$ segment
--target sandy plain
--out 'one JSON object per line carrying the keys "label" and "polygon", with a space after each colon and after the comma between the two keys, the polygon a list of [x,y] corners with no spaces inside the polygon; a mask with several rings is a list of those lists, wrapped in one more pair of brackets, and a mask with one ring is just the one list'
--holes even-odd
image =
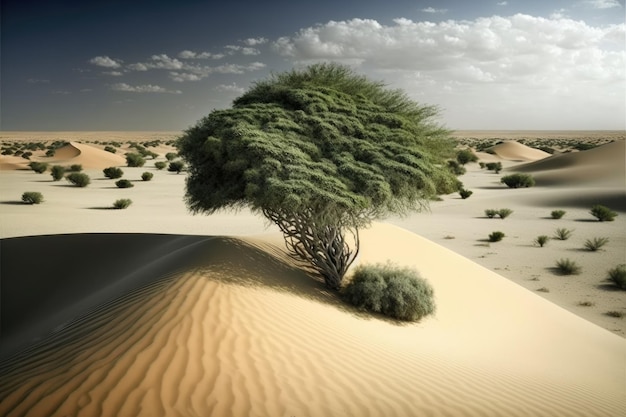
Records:
{"label": "sandy plain", "polygon": [[[102,166],[114,163],[95,141],[124,140],[124,133],[53,133],[53,137],[2,132],[1,140],[75,140],[58,158],[58,163],[81,163],[93,182],[83,190],[16,166],[29,162],[6,156],[0,158],[0,244],[2,280],[0,359],[0,415],[184,415],[273,415],[592,416],[626,415],[626,361],[625,320],[607,316],[606,311],[626,311],[626,294],[603,282],[607,269],[626,261],[626,195],[623,133],[603,148],[551,157],[507,139],[501,132],[481,133],[503,141],[493,154],[481,154],[482,161],[501,160],[507,172],[527,171],[537,177],[537,187],[512,190],[499,183],[500,176],[469,163],[462,182],[475,193],[466,201],[453,194],[431,204],[431,212],[387,220],[364,231],[359,263],[391,261],[415,267],[435,287],[438,309],[436,316],[408,326],[363,314],[344,305],[285,256],[277,229],[247,211],[209,216],[190,216],[183,203],[184,175],[155,170],[150,162],[143,168],[126,168],[124,177],[136,181],[132,189],[119,189],[102,175]],[[569,241],[551,241],[542,249],[531,243],[538,234],[551,234],[557,226],[575,230]],[[567,256],[583,266],[583,274],[567,277],[553,273],[554,261]],[[588,214],[590,204],[606,203],[620,213],[614,222],[598,222]],[[609,244],[599,252],[582,251],[585,238],[609,237]],[[19,203],[22,191],[42,191],[46,202],[31,206]],[[485,218],[484,209],[508,207],[515,212],[505,220]],[[127,210],[110,210],[113,200],[128,196],[134,203]],[[176,137],[170,132],[144,132],[143,141]],[[496,229],[507,233],[503,242],[487,243],[485,237]],[[548,218],[554,208],[568,211],[561,221]],[[144,170],[155,173],[152,182],[142,182],[139,177]],[[605,132],[586,132],[584,138],[604,139]],[[168,148],[158,149],[161,161]]]}

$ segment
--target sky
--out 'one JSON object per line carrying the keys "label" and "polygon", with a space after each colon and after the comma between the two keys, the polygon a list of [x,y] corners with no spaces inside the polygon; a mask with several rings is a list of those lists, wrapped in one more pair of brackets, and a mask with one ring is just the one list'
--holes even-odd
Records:
{"label": "sky", "polygon": [[190,0],[165,1],[153,0],[1,0],[0,53],[0,131],[36,131],[181,131],[216,109],[228,108],[234,99],[268,75],[320,62],[336,62],[350,66],[357,72],[405,93],[415,101],[440,107],[438,122],[453,130],[626,130],[626,29],[624,0],[315,0],[232,0],[224,1]]}

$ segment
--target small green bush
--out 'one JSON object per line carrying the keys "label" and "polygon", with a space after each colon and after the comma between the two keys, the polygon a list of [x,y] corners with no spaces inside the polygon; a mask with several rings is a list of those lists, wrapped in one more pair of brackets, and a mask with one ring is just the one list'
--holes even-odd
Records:
{"label": "small green bush", "polygon": [[461,164],[462,165],[464,165],[470,162],[475,162],[479,159],[478,158],[471,150],[467,149],[462,149],[457,151],[456,158],[457,162]]}
{"label": "small green bush", "polygon": [[555,236],[554,237],[559,240],[566,240],[570,238],[572,234],[573,231],[565,228],[557,228],[555,232]]}
{"label": "small green bush", "polygon": [[346,301],[360,309],[383,314],[400,320],[411,321],[416,321],[435,312],[434,291],[428,282],[419,276],[417,271],[407,268],[401,268],[388,264],[365,265],[357,267],[351,280],[341,291],[343,297]]}
{"label": "small green bush", "polygon": [[486,163],[485,167],[486,165],[487,170],[493,171],[497,174],[501,171],[503,167],[501,162],[488,162],[490,163]]}
{"label": "small green bush", "polygon": [[176,172],[178,174],[182,171],[184,170],[185,166],[183,162],[181,161],[174,161],[170,163],[168,167],[168,171],[172,172]]}
{"label": "small green bush", "polygon": [[112,179],[117,179],[122,177],[124,173],[122,169],[117,167],[109,167],[102,170],[105,177]]}
{"label": "small green bush", "polygon": [[116,148],[109,145],[108,145],[106,146],[105,146],[104,150],[111,153],[115,154],[117,151],[117,149]]}
{"label": "small green bush", "polygon": [[166,168],[167,164],[166,162],[162,161],[157,161],[159,162],[155,162],[154,165],[158,170],[162,170]]}
{"label": "small green bush", "polygon": [[590,211],[590,213],[600,221],[613,221],[618,214],[607,207],[602,205],[594,205]]}
{"label": "small green bush", "polygon": [[68,171],[73,172],[81,172],[83,169],[82,165],[78,164],[72,164],[68,169]]}
{"label": "small green bush", "polygon": [[142,173],[141,177],[143,181],[149,181],[153,178],[153,174],[149,172],[146,172]]}
{"label": "small green bush", "polygon": [[506,208],[502,209],[499,209],[497,213],[500,218],[503,219],[507,218],[509,216],[513,213],[513,210]]}
{"label": "small green bush", "polygon": [[132,200],[128,199],[118,199],[113,203],[113,207],[116,209],[125,209],[131,205],[132,204]]}
{"label": "small green bush", "polygon": [[470,197],[473,193],[473,191],[462,188],[459,191],[459,193],[462,199],[466,199]]}
{"label": "small green bush", "polygon": [[66,180],[67,180],[71,183],[79,187],[85,187],[90,184],[90,179],[88,175],[83,173],[73,172],[66,176]]}
{"label": "small green bush", "polygon": [[577,263],[567,258],[561,259],[556,262],[556,267],[559,272],[564,275],[575,275],[580,274],[582,269]]}
{"label": "small green bush", "polygon": [[54,181],[58,181],[62,179],[65,174],[66,170],[66,168],[62,166],[58,165],[51,166],[50,173]]}
{"label": "small green bush", "polygon": [[621,264],[607,271],[607,275],[608,273],[607,280],[615,284],[615,285],[623,290],[626,290],[626,264]]}
{"label": "small green bush", "polygon": [[585,249],[589,250],[590,251],[597,251],[604,246],[609,242],[609,238],[605,237],[596,237],[592,239],[587,239],[584,244]]}
{"label": "small green bush", "polygon": [[505,236],[505,235],[503,232],[499,231],[495,231],[491,233],[488,238],[489,242],[498,242],[502,240]]}
{"label": "small green bush", "polygon": [[453,173],[456,175],[462,175],[466,173],[466,169],[455,160],[448,160],[448,169]]}
{"label": "small green bush", "polygon": [[623,318],[624,314],[623,312],[615,310],[611,310],[613,311],[607,311],[605,314],[608,316],[616,318]]}
{"label": "small green bush", "polygon": [[548,236],[544,235],[539,235],[533,242],[541,247],[545,246],[549,240],[550,239]]}
{"label": "small green bush", "polygon": [[551,215],[552,219],[561,219],[566,213],[566,211],[562,210],[555,210],[551,212]]}
{"label": "small green bush", "polygon": [[510,188],[524,188],[531,187],[535,185],[535,181],[533,177],[527,174],[517,173],[501,177],[501,183],[505,184]]}
{"label": "small green bush", "polygon": [[22,195],[22,201],[28,204],[39,204],[43,201],[43,197],[42,193],[38,192],[24,192]]}
{"label": "small green bush", "polygon": [[167,153],[166,153],[165,157],[168,161],[172,161],[178,157],[178,155],[177,153],[169,152]]}
{"label": "small green bush", "polygon": [[130,181],[126,179],[122,179],[115,182],[115,183],[118,188],[130,188],[134,187],[134,184]]}
{"label": "small green bush", "polygon": [[56,154],[56,150],[54,149],[48,149],[45,154],[46,157],[52,157]]}
{"label": "small green bush", "polygon": [[498,210],[490,209],[486,209],[485,211],[485,215],[489,218],[493,218],[498,214]]}
{"label": "small green bush", "polygon": [[479,162],[479,165],[480,169],[484,169],[486,165],[485,164],[484,162]]}
{"label": "small green bush", "polygon": [[126,155],[127,166],[130,167],[141,167],[145,164],[145,160],[140,154],[134,153],[130,153]]}
{"label": "small green bush", "polygon": [[48,163],[36,162],[30,162],[28,165],[33,171],[39,174],[41,174],[46,171],[48,167]]}

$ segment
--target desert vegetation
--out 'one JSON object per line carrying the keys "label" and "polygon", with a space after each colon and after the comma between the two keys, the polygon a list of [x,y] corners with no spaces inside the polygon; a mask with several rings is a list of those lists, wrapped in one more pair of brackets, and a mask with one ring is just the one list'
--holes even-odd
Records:
{"label": "desert vegetation", "polygon": [[53,181],[60,181],[64,176],[66,172],[66,168],[62,166],[58,165],[55,165],[51,167],[50,172],[51,177],[52,175]]}
{"label": "desert vegetation", "polygon": [[125,209],[129,207],[132,203],[132,200],[128,199],[118,199],[113,203],[113,207],[116,209]]}
{"label": "desert vegetation", "polygon": [[407,268],[401,268],[389,264],[364,265],[357,267],[351,280],[342,288],[341,293],[346,301],[360,309],[385,315],[396,319],[408,321],[416,321],[435,312],[434,292],[431,286],[427,281],[420,277],[417,271]]}
{"label": "desert vegetation", "polygon": [[486,169],[490,171],[494,171],[497,174],[499,174],[503,167],[501,162],[490,162],[485,164]]}
{"label": "desert vegetation", "polygon": [[185,165],[183,161],[174,161],[169,163],[168,170],[170,172],[175,172],[178,174],[184,170],[185,169]]}
{"label": "desert vegetation", "polygon": [[466,188],[461,188],[459,191],[459,195],[460,195],[462,199],[466,199],[470,197],[473,193],[473,191],[465,189]]}
{"label": "desert vegetation", "polygon": [[166,162],[162,161],[158,161],[154,163],[155,168],[159,169],[157,170],[162,170],[166,168],[167,164]]}
{"label": "desert vegetation", "polygon": [[534,243],[539,246],[542,247],[544,247],[550,239],[547,235],[541,235],[536,238],[535,237]]}
{"label": "desert vegetation", "polygon": [[21,198],[24,203],[29,204],[39,204],[43,202],[44,198],[42,193],[38,192],[24,192]]}
{"label": "desert vegetation", "polygon": [[600,222],[609,221],[613,221],[618,214],[614,211],[605,206],[601,205],[595,205],[590,209],[590,214],[597,218]]}
{"label": "desert vegetation", "polygon": [[47,169],[48,168],[48,164],[47,163],[37,162],[30,162],[28,165],[31,169],[32,170],[37,173],[40,174],[44,173]]}
{"label": "desert vegetation", "polygon": [[154,174],[149,172],[143,172],[141,176],[142,180],[145,181],[149,181],[153,178]]}
{"label": "desert vegetation", "polygon": [[571,236],[573,232],[574,231],[569,229],[563,228],[557,228],[555,231],[554,238],[560,240],[568,240]]}
{"label": "desert vegetation", "polygon": [[556,261],[556,268],[559,273],[563,275],[576,275],[581,273],[582,269],[580,265],[573,261],[568,258],[563,258]]}
{"label": "desert vegetation", "polygon": [[464,165],[470,162],[477,162],[478,158],[471,150],[467,149],[461,149],[457,151],[456,156],[456,160],[459,164]]}
{"label": "desert vegetation", "polygon": [[626,264],[621,264],[617,266],[608,270],[607,273],[607,280],[615,285],[622,290],[626,290]]}
{"label": "desert vegetation", "polygon": [[116,180],[115,185],[119,188],[130,188],[134,187],[134,184],[129,180],[125,179],[121,179],[117,181]]}
{"label": "desert vegetation", "polygon": [[90,178],[87,174],[76,172],[72,172],[66,176],[66,180],[78,187],[85,187],[89,185],[90,183]]}
{"label": "desert vegetation", "polygon": [[497,215],[502,219],[504,219],[510,216],[513,212],[513,210],[506,208],[502,208],[497,211]]}
{"label": "desert vegetation", "polygon": [[117,179],[122,177],[124,173],[122,169],[117,167],[110,167],[103,169],[103,173],[106,178],[113,179]]}
{"label": "desert vegetation", "polygon": [[490,234],[489,233],[488,240],[490,242],[498,242],[502,240],[505,236],[505,235],[503,232],[499,231],[495,231]]}
{"label": "desert vegetation", "polygon": [[126,160],[128,168],[129,167],[143,167],[145,163],[145,159],[144,158],[141,154],[135,153],[128,153],[126,156]]}
{"label": "desert vegetation", "polygon": [[517,173],[511,175],[503,176],[500,181],[510,188],[526,188],[531,187],[535,185],[535,181],[533,177],[527,174]]}
{"label": "desert vegetation", "polygon": [[591,239],[587,239],[584,244],[584,248],[589,251],[593,251],[593,252],[597,251],[604,246],[610,241],[607,237],[595,237]]}
{"label": "desert vegetation", "polygon": [[556,220],[557,219],[561,219],[566,213],[566,211],[562,210],[553,210],[551,213],[551,218]]}

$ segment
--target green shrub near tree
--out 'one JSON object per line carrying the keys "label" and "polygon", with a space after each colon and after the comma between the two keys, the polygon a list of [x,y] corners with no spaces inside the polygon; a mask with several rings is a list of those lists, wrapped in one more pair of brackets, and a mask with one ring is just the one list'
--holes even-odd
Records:
{"label": "green shrub near tree", "polygon": [[487,209],[484,211],[486,216],[489,218],[494,218],[497,214],[498,216],[498,210],[492,209]]}
{"label": "green shrub near tree", "polygon": [[54,181],[58,181],[62,179],[66,172],[66,168],[62,166],[59,165],[55,165],[51,167],[50,172],[51,175]]}
{"label": "green shrub near tree", "polygon": [[117,149],[115,147],[108,145],[106,146],[105,146],[104,150],[111,153],[115,154],[117,151]]}
{"label": "green shrub near tree", "polygon": [[497,212],[498,216],[502,219],[504,219],[510,216],[513,212],[513,210],[506,208],[502,208],[504,209],[499,209]]}
{"label": "green shrub near tree", "polygon": [[44,199],[42,193],[38,192],[24,192],[21,198],[24,203],[29,204],[40,204]]}
{"label": "green shrub near tree", "polygon": [[173,161],[172,163],[171,161],[168,167],[168,171],[172,172],[176,172],[178,174],[184,170],[185,166],[184,162],[180,161]]}
{"label": "green shrub near tree", "polygon": [[124,173],[122,169],[117,167],[110,167],[103,169],[103,172],[104,176],[110,179],[117,179],[122,177]]}
{"label": "green shrub near tree", "polygon": [[607,207],[602,205],[595,205],[590,209],[590,214],[597,218],[600,222],[607,221],[613,221],[618,214]]}
{"label": "green shrub near tree", "polygon": [[128,153],[126,156],[126,160],[128,168],[129,167],[143,167],[145,163],[145,160],[140,154],[136,153]]}
{"label": "green shrub near tree", "polygon": [[89,185],[90,183],[90,177],[86,174],[77,172],[73,172],[66,176],[66,180],[73,184],[74,185],[80,187],[85,187]]}
{"label": "green shrub near tree", "polygon": [[157,170],[162,170],[166,168],[167,164],[167,163],[163,161],[159,161],[154,163],[155,168],[159,169]]}
{"label": "green shrub near tree", "polygon": [[374,265],[365,265],[357,267],[351,280],[341,291],[343,298],[349,303],[360,309],[385,315],[396,319],[408,321],[416,321],[435,312],[434,290],[428,282],[419,276],[417,271],[407,268],[401,268],[388,264],[378,264]]}
{"label": "green shrub near tree", "polygon": [[68,171],[73,172],[81,172],[83,169],[82,165],[78,164],[72,164],[68,169]]}
{"label": "green shrub near tree", "polygon": [[134,184],[130,181],[126,179],[121,179],[115,182],[115,183],[118,188],[130,188],[134,187]]}
{"label": "green shrub near tree", "polygon": [[473,193],[473,191],[465,189],[466,188],[461,188],[459,191],[459,193],[462,199],[466,199],[470,197]]}
{"label": "green shrub near tree", "polygon": [[169,152],[167,153],[166,153],[165,157],[168,161],[172,161],[178,157],[178,155],[177,153]]}
{"label": "green shrub near tree", "polygon": [[448,167],[454,175],[462,175],[466,173],[466,169],[455,160],[449,160],[448,162],[447,160]]}
{"label": "green shrub near tree", "polygon": [[491,171],[495,171],[496,175],[497,174],[503,169],[502,163],[500,162],[490,162],[485,164],[487,170]]}
{"label": "green shrub near tree", "polygon": [[456,158],[457,162],[461,164],[462,165],[464,165],[470,162],[474,162],[478,161],[478,158],[471,150],[467,149],[462,149],[457,151]]}
{"label": "green shrub near tree", "polygon": [[44,173],[47,169],[48,168],[48,164],[47,163],[37,162],[30,162],[28,165],[31,169],[32,170],[37,173],[40,174]]}
{"label": "green shrub near tree", "polygon": [[141,177],[143,181],[149,181],[153,178],[153,174],[149,172],[146,172],[142,173]]}
{"label": "green shrub near tree", "polygon": [[533,177],[527,174],[517,173],[501,177],[501,183],[505,184],[510,188],[524,188],[531,187],[535,185],[535,181]]}

